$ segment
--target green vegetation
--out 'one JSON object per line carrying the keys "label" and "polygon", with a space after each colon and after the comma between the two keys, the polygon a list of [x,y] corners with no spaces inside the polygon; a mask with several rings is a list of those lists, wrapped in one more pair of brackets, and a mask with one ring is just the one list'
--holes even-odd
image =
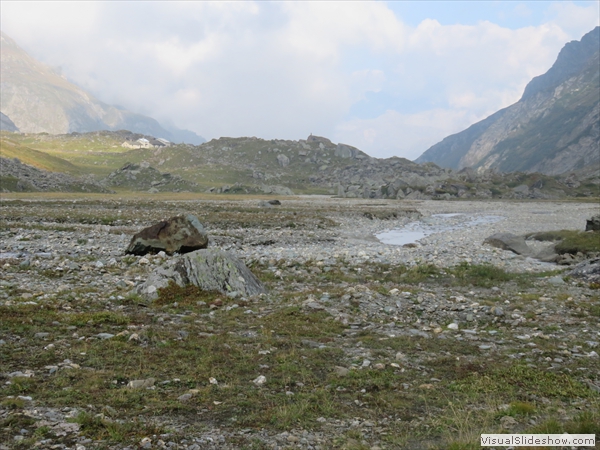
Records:
{"label": "green vegetation", "polygon": [[81,175],[83,172],[79,167],[61,158],[52,155],[45,152],[31,149],[12,139],[2,137],[0,140],[0,156],[6,158],[17,158],[23,163],[45,170],[53,172],[60,172],[75,175]]}
{"label": "green vegetation", "polygon": [[586,254],[600,252],[600,232],[588,232],[573,230],[561,230],[559,231],[552,231],[536,233],[528,235],[529,238],[541,241],[552,241],[557,242],[556,249],[557,253],[562,254],[567,253],[572,254],[581,253]]}

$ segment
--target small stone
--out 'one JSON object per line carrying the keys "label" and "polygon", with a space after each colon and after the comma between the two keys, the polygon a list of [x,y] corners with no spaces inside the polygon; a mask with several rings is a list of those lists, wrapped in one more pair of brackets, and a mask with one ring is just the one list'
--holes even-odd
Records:
{"label": "small stone", "polygon": [[100,333],[95,336],[98,338],[104,340],[113,338],[115,336],[114,334],[106,333]]}
{"label": "small stone", "polygon": [[371,365],[371,361],[370,361],[366,359],[364,360],[363,361],[361,366],[364,367],[369,367]]}
{"label": "small stone", "polygon": [[562,285],[566,284],[562,277],[558,276],[555,276],[550,278],[549,277],[548,281],[550,284],[557,285]]}
{"label": "small stone", "polygon": [[256,386],[261,386],[265,384],[267,380],[265,376],[261,375],[252,381]]}
{"label": "small stone", "polygon": [[494,315],[499,316],[503,316],[504,314],[504,312],[502,308],[500,307],[495,307],[491,310]]}
{"label": "small stone", "polygon": [[447,328],[453,330],[458,330],[459,328],[458,324],[456,323],[452,323],[448,325]]}
{"label": "small stone", "polygon": [[509,416],[505,416],[500,419],[500,421],[503,429],[512,429],[514,426],[518,424],[518,423],[513,417]]}
{"label": "small stone", "polygon": [[131,380],[127,385],[128,388],[133,389],[137,389],[146,388],[154,386],[155,382],[155,378],[147,378],[149,379],[137,380]]}
{"label": "small stone", "polygon": [[178,400],[182,402],[185,402],[191,399],[194,396],[190,393],[186,393],[178,397]]}
{"label": "small stone", "polygon": [[335,366],[334,369],[334,373],[338,376],[343,377],[349,374],[349,369],[346,368],[341,366]]}
{"label": "small stone", "polygon": [[140,337],[138,333],[133,333],[129,336],[128,341],[139,341],[140,339]]}

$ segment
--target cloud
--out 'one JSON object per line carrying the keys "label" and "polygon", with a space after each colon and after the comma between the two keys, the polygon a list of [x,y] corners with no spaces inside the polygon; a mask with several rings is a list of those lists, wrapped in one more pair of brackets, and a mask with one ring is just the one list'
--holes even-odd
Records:
{"label": "cloud", "polygon": [[438,108],[411,114],[402,114],[392,110],[387,111],[378,117],[371,119],[355,119],[347,121],[337,126],[333,136],[335,140],[346,143],[350,142],[354,145],[372,155],[379,157],[401,156],[412,160],[421,155],[423,151],[449,135],[466,128],[471,124],[482,118],[471,115],[465,110],[451,110]]}
{"label": "cloud", "polygon": [[571,2],[555,2],[550,6],[547,14],[547,18],[567,33],[571,40],[579,40],[585,34],[600,24],[600,3],[596,1],[591,1],[585,6],[577,5]]}
{"label": "cloud", "polygon": [[[293,139],[304,138],[310,133],[328,136],[360,148],[375,156],[399,155],[414,158],[437,141],[518,100],[528,80],[550,68],[562,46],[570,39],[578,39],[597,22],[597,6],[584,7],[562,2],[552,5],[543,23],[510,30],[486,19],[470,25],[443,25],[432,15],[411,28],[383,2],[78,2],[2,2],[2,29],[34,56],[52,66],[61,66],[64,74],[105,101],[190,129],[209,138],[223,136],[251,136]],[[513,12],[525,17],[532,14],[525,3],[516,5]]]}

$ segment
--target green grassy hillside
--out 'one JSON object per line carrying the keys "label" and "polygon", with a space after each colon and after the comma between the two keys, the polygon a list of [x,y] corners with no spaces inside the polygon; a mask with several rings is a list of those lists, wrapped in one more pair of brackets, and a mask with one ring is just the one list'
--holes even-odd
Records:
{"label": "green grassy hillside", "polygon": [[73,163],[59,157],[40,151],[29,148],[12,139],[4,133],[0,137],[0,156],[7,158],[17,158],[22,162],[37,168],[53,172],[58,172],[67,173],[73,175],[80,175],[85,172]]}

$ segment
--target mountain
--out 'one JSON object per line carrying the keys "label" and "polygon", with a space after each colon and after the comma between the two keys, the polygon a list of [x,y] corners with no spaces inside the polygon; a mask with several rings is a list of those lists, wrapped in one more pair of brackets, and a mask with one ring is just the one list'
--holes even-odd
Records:
{"label": "mountain", "polygon": [[0,112],[0,131],[3,131],[18,132],[19,130],[9,117],[4,114]]}
{"label": "mountain", "polygon": [[481,170],[492,169],[504,172],[521,171],[542,173],[552,175],[575,171],[600,170],[600,77],[600,26],[596,28],[577,41],[568,42],[560,52],[554,65],[544,74],[533,79],[526,87],[522,98],[516,103],[499,111],[459,133],[447,137],[424,152],[415,162],[433,162],[441,166],[457,169],[470,167]]}
{"label": "mountain", "polygon": [[37,61],[30,56],[5,34],[1,32],[0,43],[1,52],[0,71],[1,80],[0,91],[0,109],[3,113],[2,122],[4,130],[4,114],[8,117],[21,132],[28,133],[46,132],[52,134],[124,129],[169,140],[173,142],[187,142],[195,145],[203,143],[205,139],[190,131],[164,127],[155,119],[114,106],[103,103],[47,66]]}
{"label": "mountain", "polygon": [[12,160],[18,158],[23,164],[5,174],[10,178],[4,181],[0,172],[0,187],[6,190],[17,190],[33,181],[37,173],[21,170],[25,164],[49,171],[92,177],[101,184],[117,191],[179,192],[183,191],[240,194],[328,194],[346,198],[411,199],[498,198],[561,198],[567,196],[598,196],[599,181],[573,174],[558,176],[484,171],[443,169],[432,163],[419,164],[397,157],[383,159],[373,158],[356,148],[314,135],[298,141],[250,137],[214,139],[199,146],[180,144],[165,146],[156,144],[132,149],[130,144],[145,136],[121,130],[62,134],[64,135],[0,133],[0,156]]}

